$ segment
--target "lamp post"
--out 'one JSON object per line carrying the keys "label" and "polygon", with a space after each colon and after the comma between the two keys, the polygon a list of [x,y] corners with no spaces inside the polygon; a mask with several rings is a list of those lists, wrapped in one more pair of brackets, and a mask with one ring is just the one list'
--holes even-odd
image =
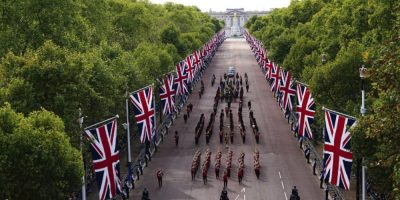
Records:
{"label": "lamp post", "polygon": [[[86,188],[85,177],[86,171],[84,166],[84,172],[82,178],[82,192],[81,190],[82,196],[82,200],[86,200]],[[82,116],[82,112],[80,107],[78,110],[79,114],[78,123],[79,123],[80,131],[82,130],[82,125],[84,120],[84,116]],[[80,134],[80,149],[82,157],[82,160],[85,167],[84,161],[83,148],[83,136],[81,132]]]}
{"label": "lamp post", "polygon": [[321,60],[322,64],[325,64],[327,61],[327,57],[325,53],[324,52],[321,56]]}
{"label": "lamp post", "polygon": [[[129,93],[127,89],[126,94],[126,123],[123,124],[124,129],[127,131],[127,136],[128,152],[128,169],[131,170],[131,153],[130,134],[129,117]],[[130,170],[129,173],[131,172]]]}
{"label": "lamp post", "polygon": [[[364,65],[363,64],[361,68],[359,68],[359,73],[361,80],[361,89],[362,101],[361,105],[360,112],[362,116],[365,116],[366,111],[365,104],[365,98],[364,83],[364,79],[368,77],[369,75],[367,68],[366,69]],[[366,190],[365,186],[366,184],[365,179],[366,167],[364,164],[364,158],[362,158],[362,196],[362,200],[365,200],[366,196]]]}

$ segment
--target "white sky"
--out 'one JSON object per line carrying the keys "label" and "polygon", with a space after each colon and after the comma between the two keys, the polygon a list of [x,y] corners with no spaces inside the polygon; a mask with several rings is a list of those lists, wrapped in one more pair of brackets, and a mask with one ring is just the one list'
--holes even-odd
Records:
{"label": "white sky", "polygon": [[186,5],[192,5],[196,6],[205,12],[209,12],[210,8],[214,11],[224,11],[228,8],[243,8],[247,11],[269,11],[270,9],[277,8],[286,7],[290,4],[290,0],[150,0],[150,2],[158,4],[162,4],[166,2],[172,2],[181,4]]}

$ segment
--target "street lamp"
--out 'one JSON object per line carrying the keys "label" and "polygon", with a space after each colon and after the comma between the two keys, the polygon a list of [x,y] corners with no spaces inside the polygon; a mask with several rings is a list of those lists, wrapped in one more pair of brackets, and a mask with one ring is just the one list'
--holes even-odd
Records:
{"label": "street lamp", "polygon": [[360,111],[362,115],[363,116],[364,116],[366,111],[365,104],[365,100],[364,83],[364,79],[368,77],[369,75],[367,68],[366,69],[364,65],[363,64],[361,68],[359,68],[359,73],[361,80],[361,86],[362,98],[362,102],[361,106]]}
{"label": "street lamp", "polygon": [[[368,78],[369,76],[369,74],[367,68],[365,68],[365,64],[364,66],[363,64],[361,68],[359,68],[359,73],[361,80],[361,88],[362,98],[362,102],[360,110],[361,115],[364,116],[366,112],[365,103],[365,98],[364,83],[364,79]],[[364,164],[364,157],[362,160],[362,200],[365,200],[366,195],[366,191],[365,184],[366,186],[365,179],[365,175],[366,167]]]}
{"label": "street lamp", "polygon": [[327,57],[325,53],[324,52],[321,56],[321,60],[322,64],[325,64],[327,61]]}
{"label": "street lamp", "polygon": [[[85,175],[86,171],[84,166],[84,173],[82,177],[82,200],[86,200],[86,190],[85,185],[86,187],[85,179]],[[82,113],[81,108],[78,108],[79,116],[78,120],[77,120],[79,124],[80,129],[78,130],[80,131],[82,130],[82,126],[84,119],[87,116],[82,116]],[[83,147],[83,136],[81,132],[80,135],[80,149],[82,157],[82,160],[84,164],[84,162]],[[85,164],[84,165],[85,167]]]}

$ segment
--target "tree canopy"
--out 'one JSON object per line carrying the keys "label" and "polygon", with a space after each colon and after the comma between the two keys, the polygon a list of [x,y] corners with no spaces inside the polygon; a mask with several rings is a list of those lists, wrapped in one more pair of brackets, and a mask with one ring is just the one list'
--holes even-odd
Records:
{"label": "tree canopy", "polygon": [[[163,74],[174,69],[174,64],[199,48],[222,28],[222,23],[201,12],[198,8],[169,3],[162,5],[152,4],[147,1],[117,0],[67,0],[63,1],[43,0],[23,0],[17,1],[5,0],[1,2],[0,15],[0,105],[9,102],[3,109],[12,115],[2,118],[1,142],[5,144],[16,144],[9,150],[10,155],[43,155],[43,158],[35,156],[20,160],[15,157],[8,157],[0,161],[2,171],[8,176],[1,175],[0,191],[6,191],[6,197],[13,199],[64,199],[68,192],[80,190],[75,178],[82,173],[81,164],[76,160],[77,152],[69,146],[78,147],[81,131],[77,122],[78,108],[82,108],[83,114],[87,116],[85,124],[95,123],[116,114],[125,115],[125,90],[133,91],[152,83]],[[56,170],[61,170],[51,163],[58,157],[64,160],[70,174],[55,174],[37,170],[34,165],[39,164],[41,158]],[[52,119],[54,127],[48,130],[37,120]],[[11,176],[20,179],[6,185],[2,183]],[[48,187],[45,193],[38,193],[38,187]],[[50,185],[42,182],[48,178],[55,182]],[[15,192],[21,186],[26,192]],[[43,178],[38,180],[38,173],[43,173]],[[37,169],[48,169],[40,164]],[[37,183],[24,181],[30,178]],[[62,152],[70,152],[65,155],[57,155]],[[17,176],[12,169],[22,174]],[[36,192],[28,197],[28,192]],[[54,141],[57,137],[58,143]]]}
{"label": "tree canopy", "polygon": [[[343,0],[332,1],[302,0],[291,1],[289,8],[276,9],[266,16],[252,18],[247,22],[246,26],[253,35],[262,42],[267,49],[269,58],[293,73],[294,77],[310,85],[311,91],[319,107],[315,125],[323,124],[322,106],[326,107],[358,117],[358,126],[353,130],[352,149],[355,154],[354,160],[364,157],[369,168],[368,176],[379,190],[399,199],[400,193],[400,151],[399,147],[400,135],[399,119],[400,111],[399,62],[400,58],[399,39],[400,18],[399,13],[400,5],[399,1],[389,1],[367,0],[363,1]],[[371,76],[366,82],[365,86],[367,94],[367,113],[365,117],[360,117],[359,110],[361,102],[360,81],[358,70],[363,64],[369,69]],[[323,64],[320,59],[322,54],[326,55],[327,63]],[[315,130],[322,130],[315,126]]]}

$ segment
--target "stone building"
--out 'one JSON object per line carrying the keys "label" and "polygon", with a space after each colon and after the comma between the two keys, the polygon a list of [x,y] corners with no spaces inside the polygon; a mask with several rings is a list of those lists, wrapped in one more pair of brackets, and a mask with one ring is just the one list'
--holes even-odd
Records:
{"label": "stone building", "polygon": [[209,15],[218,19],[225,22],[225,29],[227,36],[238,36],[242,34],[243,27],[246,22],[250,17],[255,15],[260,16],[266,15],[269,12],[265,11],[246,11],[242,8],[237,8],[239,9],[228,9],[227,8],[225,12],[214,12],[210,10]]}

